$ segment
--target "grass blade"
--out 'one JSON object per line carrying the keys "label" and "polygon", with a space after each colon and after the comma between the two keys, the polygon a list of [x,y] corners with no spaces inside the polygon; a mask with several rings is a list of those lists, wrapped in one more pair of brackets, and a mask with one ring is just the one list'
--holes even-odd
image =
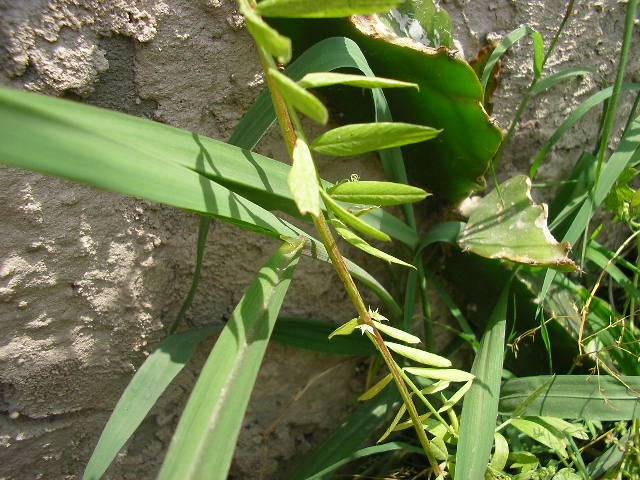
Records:
{"label": "grass blade", "polygon": [[570,78],[577,76],[583,76],[589,74],[594,74],[594,70],[588,67],[576,67],[574,68],[566,69],[548,76],[540,80],[533,85],[530,91],[531,96],[535,96],[554,86],[564,80]]}
{"label": "grass blade", "polygon": [[163,340],[151,355],[146,359],[127,386],[112,413],[103,431],[83,474],[83,480],[97,480],[102,476],[118,453],[146,416],[166,388],[189,360],[200,341],[213,334],[218,332],[221,328],[208,328],[199,330],[194,330],[170,336]]}
{"label": "grass blade", "polygon": [[406,0],[319,0],[303,2],[296,0],[264,0],[258,4],[258,14],[268,17],[313,18],[343,17],[361,14],[370,14],[380,12],[384,12],[395,8]]}
{"label": "grass blade", "polygon": [[581,419],[608,421],[625,420],[640,418],[640,377],[622,376],[618,379],[606,376],[563,375],[554,376],[542,376],[518,378],[505,381],[502,387],[499,410],[501,415],[511,415],[535,390],[548,383],[545,389],[519,412],[521,415],[554,417],[570,419]]}
{"label": "grass blade", "polygon": [[480,480],[484,478],[493,443],[497,416],[500,391],[500,382],[502,373],[504,353],[505,331],[509,293],[511,280],[504,287],[492,314],[480,344],[471,372],[476,377],[469,391],[464,398],[456,459],[456,477],[471,480]]}
{"label": "grass blade", "polygon": [[257,374],[281,305],[297,263],[303,243],[300,239],[296,244],[284,244],[263,267],[225,326],[200,375],[183,413],[158,477],[162,480],[179,478],[183,480],[205,478],[216,480],[226,479],[232,456],[233,449]]}
{"label": "grass blade", "polygon": [[417,84],[397,80],[378,77],[374,77],[359,75],[325,72],[318,72],[305,75],[298,83],[305,88],[315,88],[340,84],[345,85],[362,88],[418,88]]}

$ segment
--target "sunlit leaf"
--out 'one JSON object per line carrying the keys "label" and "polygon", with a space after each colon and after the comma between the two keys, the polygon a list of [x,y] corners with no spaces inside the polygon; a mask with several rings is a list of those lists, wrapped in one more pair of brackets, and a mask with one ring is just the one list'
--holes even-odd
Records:
{"label": "sunlit leaf", "polygon": [[450,367],[452,363],[447,359],[438,355],[419,349],[391,342],[385,342],[385,343],[389,349],[405,357],[420,363],[437,367]]}
{"label": "sunlit leaf", "polygon": [[519,430],[535,440],[550,448],[565,459],[567,456],[566,445],[563,435],[550,425],[545,422],[539,417],[527,417],[523,418],[512,419],[511,424]]}
{"label": "sunlit leaf", "polygon": [[409,367],[404,369],[406,372],[414,375],[431,379],[443,380],[453,382],[466,382],[473,379],[475,377],[471,373],[456,369],[446,368],[439,369],[435,368]]}
{"label": "sunlit leaf", "polygon": [[324,190],[320,190],[320,193],[328,209],[330,209],[336,217],[337,217],[350,227],[362,233],[370,236],[376,239],[384,241],[389,241],[392,239],[386,234],[366,223],[359,217],[352,214],[340,205],[327,194]]}
{"label": "sunlit leaf", "polygon": [[427,197],[429,193],[420,188],[409,185],[390,182],[374,181],[351,181],[337,184],[328,191],[334,200],[350,203],[358,204],[387,206],[418,202]]}
{"label": "sunlit leaf", "polygon": [[311,153],[307,145],[302,139],[298,138],[295,143],[292,158],[292,167],[288,177],[288,184],[301,214],[309,213],[314,216],[319,216],[321,211],[320,206],[319,184],[317,174]]}
{"label": "sunlit leaf", "polygon": [[379,393],[393,380],[393,376],[390,374],[388,374],[375,384],[358,398],[358,401],[365,401],[370,399],[374,397]]}
{"label": "sunlit leaf", "polygon": [[339,84],[362,88],[418,88],[418,84],[391,79],[361,75],[347,74],[328,72],[318,72],[316,73],[307,73],[298,83],[305,88],[315,88],[335,85]]}
{"label": "sunlit leaf", "polygon": [[349,229],[346,226],[343,222],[334,218],[330,220],[330,222],[341,237],[349,243],[369,254],[388,262],[403,265],[411,268],[415,268],[414,266],[395,257],[385,252],[374,247]]}
{"label": "sunlit leaf", "polygon": [[546,205],[535,205],[531,197],[531,182],[527,176],[517,176],[501,184],[498,190],[493,191],[481,200],[471,213],[469,220],[458,241],[461,248],[485,257],[507,259],[515,262],[533,265],[548,266],[567,271],[575,270],[576,266],[567,255],[570,248],[568,244],[557,242],[548,230]]}
{"label": "sunlit leaf", "polygon": [[396,7],[406,0],[309,0],[305,1],[295,0],[264,0],[258,4],[258,13],[263,16],[270,17],[311,18],[345,17],[353,15],[368,14],[387,11]]}
{"label": "sunlit leaf", "polygon": [[434,138],[442,131],[430,127],[405,123],[393,122],[378,122],[376,123],[350,124],[330,130],[316,138],[311,144],[311,148],[322,154],[337,156],[348,156],[416,143]]}
{"label": "sunlit leaf", "polygon": [[471,387],[472,385],[472,381],[469,381],[464,385],[455,393],[448,399],[445,398],[443,404],[438,410],[439,414],[446,411],[458,403]]}
{"label": "sunlit leaf", "polygon": [[495,447],[494,453],[491,460],[490,464],[495,470],[502,471],[505,467],[509,457],[509,445],[506,439],[499,432],[494,433]]}
{"label": "sunlit leaf", "polygon": [[419,343],[420,339],[416,336],[397,328],[379,322],[374,320],[373,322],[377,329],[383,333],[389,336],[407,343],[414,344]]}
{"label": "sunlit leaf", "polygon": [[319,99],[285,75],[274,69],[269,69],[267,74],[276,84],[285,100],[293,107],[309,117],[313,120],[321,124],[326,124],[328,120],[328,112],[325,106],[321,103]]}
{"label": "sunlit leaf", "polygon": [[359,320],[360,319],[356,318],[349,321],[335,329],[328,337],[330,340],[333,336],[340,335],[350,335],[356,329],[359,324]]}

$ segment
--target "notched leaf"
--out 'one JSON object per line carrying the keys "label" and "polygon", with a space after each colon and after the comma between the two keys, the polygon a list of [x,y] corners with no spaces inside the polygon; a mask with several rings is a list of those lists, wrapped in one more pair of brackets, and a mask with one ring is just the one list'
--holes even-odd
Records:
{"label": "notched leaf", "polygon": [[543,204],[536,205],[530,195],[531,183],[527,176],[518,176],[500,184],[500,194],[495,190],[482,199],[471,213],[468,223],[458,239],[458,243],[462,249],[488,258],[503,259],[530,265],[551,267],[563,271],[574,271],[577,265],[567,256],[570,249],[569,243],[559,243],[551,234],[547,225],[547,206]]}

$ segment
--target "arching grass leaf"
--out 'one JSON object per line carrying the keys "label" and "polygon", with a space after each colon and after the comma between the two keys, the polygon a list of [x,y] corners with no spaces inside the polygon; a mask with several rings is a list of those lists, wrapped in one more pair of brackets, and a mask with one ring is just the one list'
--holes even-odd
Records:
{"label": "arching grass leaf", "polygon": [[405,123],[393,122],[379,122],[377,123],[352,124],[332,129],[316,138],[311,144],[311,148],[320,153],[336,156],[348,156],[425,141],[436,137],[442,131],[429,127]]}
{"label": "arching grass leaf", "polygon": [[568,257],[569,245],[557,242],[548,230],[546,205],[535,205],[530,195],[531,183],[527,176],[517,176],[500,185],[500,191],[495,190],[483,198],[471,214],[468,222],[458,242],[462,249],[489,258],[498,258],[531,265],[548,266],[566,271],[575,270],[576,266]]}
{"label": "arching grass leaf", "polygon": [[329,193],[333,199],[344,202],[358,204],[387,206],[418,202],[429,196],[429,193],[420,188],[409,185],[390,182],[372,181],[355,181],[340,183],[330,189]]}
{"label": "arching grass leaf", "polygon": [[231,461],[235,444],[256,377],[280,308],[289,285],[304,242],[300,240],[295,244],[285,243],[270,259],[242,298],[218,339],[198,379],[183,413],[158,476],[159,480],[180,479],[184,480],[205,478],[220,479],[226,478]]}

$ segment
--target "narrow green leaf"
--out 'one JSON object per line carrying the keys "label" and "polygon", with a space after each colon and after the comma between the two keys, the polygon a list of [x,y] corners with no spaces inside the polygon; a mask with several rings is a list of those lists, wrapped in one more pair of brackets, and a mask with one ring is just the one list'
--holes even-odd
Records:
{"label": "narrow green leaf", "polygon": [[534,204],[530,194],[531,182],[527,176],[517,176],[500,184],[500,192],[496,189],[481,200],[471,213],[469,220],[458,242],[462,249],[489,258],[500,258],[531,265],[549,266],[568,271],[575,270],[576,266],[567,255],[570,248],[569,244],[556,242],[547,227],[547,206]]}
{"label": "narrow green leaf", "polygon": [[339,84],[363,88],[406,88],[410,87],[420,89],[416,83],[405,82],[391,79],[362,75],[347,74],[328,72],[318,72],[316,73],[307,73],[298,83],[305,88],[316,88],[335,85]]}
{"label": "narrow green leaf", "polygon": [[302,139],[298,138],[295,143],[292,158],[292,166],[288,178],[288,184],[299,210],[301,214],[309,213],[314,216],[319,216],[321,211],[320,207],[319,184],[317,174],[312,156],[307,145]]}
{"label": "narrow green leaf", "polygon": [[336,217],[337,217],[350,227],[362,233],[370,236],[376,239],[384,241],[389,241],[392,239],[386,234],[366,223],[359,217],[352,214],[342,207],[328,195],[325,191],[321,189],[320,193],[328,209],[330,209]]}
{"label": "narrow green leaf", "polygon": [[258,4],[258,13],[264,17],[313,18],[346,17],[352,15],[369,14],[388,11],[395,8],[406,0],[309,0],[305,1],[295,0],[264,0]]}
{"label": "narrow green leaf", "polygon": [[588,67],[576,67],[563,70],[550,75],[536,82],[532,87],[530,91],[531,96],[535,96],[545,91],[563,80],[577,76],[592,75],[595,73],[593,69]]}
{"label": "narrow green leaf", "polygon": [[607,473],[613,471],[623,460],[627,453],[626,449],[620,447],[620,445],[625,445],[629,441],[632,432],[630,430],[629,432],[612,445],[587,466],[587,471],[590,476],[589,478],[598,479]]}
{"label": "narrow green leaf", "polygon": [[551,426],[538,417],[529,417],[523,418],[512,419],[511,424],[519,430],[535,440],[550,448],[559,455],[564,458],[568,457],[564,438],[562,434],[558,432]]}
{"label": "narrow green leaf", "polygon": [[395,431],[402,418],[406,412],[406,406],[403,402],[400,407],[394,418],[388,427],[382,435],[375,443],[379,443],[385,440],[391,433]]}
{"label": "narrow green leaf", "polygon": [[358,398],[358,401],[365,401],[370,399],[374,397],[379,393],[393,380],[393,376],[390,374],[388,374],[375,384]]}
{"label": "narrow green leaf", "polygon": [[504,287],[500,297],[492,313],[482,339],[471,371],[476,377],[470,390],[465,396],[462,411],[456,460],[456,477],[467,479],[483,479],[490,456],[496,423],[504,354],[505,330],[510,281]]}
{"label": "narrow green leaf", "polygon": [[411,344],[415,344],[420,343],[420,339],[416,336],[402,330],[380,322],[374,320],[373,322],[377,329],[382,332],[391,337]]}
{"label": "narrow green leaf", "polygon": [[443,380],[451,382],[466,382],[474,379],[474,375],[468,372],[456,369],[446,368],[439,369],[435,368],[409,367],[404,369],[406,372],[414,375],[431,379]]}
{"label": "narrow green leaf", "polygon": [[509,48],[523,38],[535,31],[527,25],[524,25],[514,30],[504,37],[504,38],[494,50],[486,64],[482,74],[481,83],[484,89],[486,90],[488,81],[492,71],[493,71],[494,67],[499,60]]}
{"label": "narrow green leaf", "polygon": [[328,120],[328,111],[318,98],[297,84],[296,82],[285,75],[274,69],[269,69],[267,74],[276,84],[285,100],[293,107],[309,117],[313,120],[321,124],[326,124]]}
{"label": "narrow green leaf", "polygon": [[304,242],[300,241],[295,245],[286,243],[276,252],[261,270],[225,326],[200,375],[183,413],[170,445],[158,478],[164,480],[180,478],[185,480],[202,478],[221,479],[226,478],[232,457],[235,443],[259,368],[281,305],[289,285]]}
{"label": "narrow green leaf", "polygon": [[548,385],[521,413],[528,415],[574,419],[583,419],[607,421],[640,419],[640,377],[620,376],[619,380],[610,376],[558,375],[556,376],[541,376],[517,378],[505,381],[502,388],[500,403],[500,415],[510,415],[534,392],[542,386]]}
{"label": "narrow green leaf", "polygon": [[328,335],[328,340],[337,335],[350,335],[356,329],[359,324],[359,318],[355,318],[351,320],[340,326],[334,330]]}
{"label": "narrow green leaf", "polygon": [[458,403],[471,387],[473,382],[471,379],[470,381],[466,382],[461,388],[448,399],[445,398],[442,406],[438,409],[438,413],[444,412],[448,410]]}
{"label": "narrow green leaf", "polygon": [[291,480],[324,480],[331,478],[331,473],[345,463],[345,459],[350,459],[358,450],[359,445],[373,434],[389,416],[397,403],[399,395],[396,389],[385,389],[380,395],[362,404],[327,437],[316,448],[312,453],[304,458],[299,465],[286,479]]}
{"label": "narrow green leaf", "polygon": [[316,138],[311,144],[311,148],[320,153],[335,156],[348,156],[416,143],[434,138],[442,131],[426,126],[396,122],[380,122],[376,123],[350,124],[330,130]]}
{"label": "narrow green leaf", "polygon": [[376,354],[376,350],[367,337],[359,335],[342,336],[334,337],[331,341],[327,341],[327,337],[335,328],[334,322],[311,319],[293,318],[278,318],[271,339],[278,343],[302,349],[335,355],[369,356]]}
{"label": "narrow green leaf", "polygon": [[447,460],[448,456],[448,451],[445,443],[442,437],[437,436],[431,439],[430,445],[430,449],[436,459],[442,461]]}
{"label": "narrow green leaf", "polygon": [[191,357],[200,341],[219,331],[222,327],[194,330],[170,336],[163,340],[153,352],[149,355],[130,381],[110,416],[83,474],[83,480],[97,480],[102,476],[120,450],[142,422],[165,389],[182,369]]}
{"label": "narrow green leaf", "polygon": [[532,34],[534,50],[534,72],[535,78],[539,78],[541,76],[544,65],[544,41],[542,35],[538,31],[532,30]]}
{"label": "narrow green leaf", "polygon": [[509,456],[509,445],[505,437],[496,431],[494,434],[495,445],[495,449],[490,464],[490,466],[498,471],[503,471],[507,463]]}
{"label": "narrow green leaf", "polygon": [[352,245],[367,253],[390,263],[395,263],[406,266],[410,268],[415,268],[414,266],[395,257],[385,252],[374,247],[349,229],[346,226],[343,222],[335,218],[334,218],[329,220],[338,234],[345,240]]}
{"label": "narrow green leaf", "polygon": [[357,204],[386,206],[399,205],[421,201],[427,197],[429,193],[420,188],[409,185],[390,182],[374,181],[355,181],[340,183],[330,189],[329,194],[337,201]]}
{"label": "narrow green leaf", "polygon": [[291,59],[291,40],[280,34],[274,29],[264,22],[260,16],[256,14],[254,10],[250,8],[245,8],[244,2],[240,2],[240,12],[244,15],[247,27],[258,44],[263,47],[281,63],[286,65]]}
{"label": "narrow green leaf", "polygon": [[419,349],[391,342],[385,342],[385,343],[389,349],[405,357],[420,363],[433,366],[446,368],[452,365],[451,361],[438,355]]}
{"label": "narrow green leaf", "polygon": [[552,417],[540,417],[545,423],[553,427],[557,430],[567,435],[583,440],[588,440],[589,436],[585,427],[582,425],[568,422],[560,418]]}

